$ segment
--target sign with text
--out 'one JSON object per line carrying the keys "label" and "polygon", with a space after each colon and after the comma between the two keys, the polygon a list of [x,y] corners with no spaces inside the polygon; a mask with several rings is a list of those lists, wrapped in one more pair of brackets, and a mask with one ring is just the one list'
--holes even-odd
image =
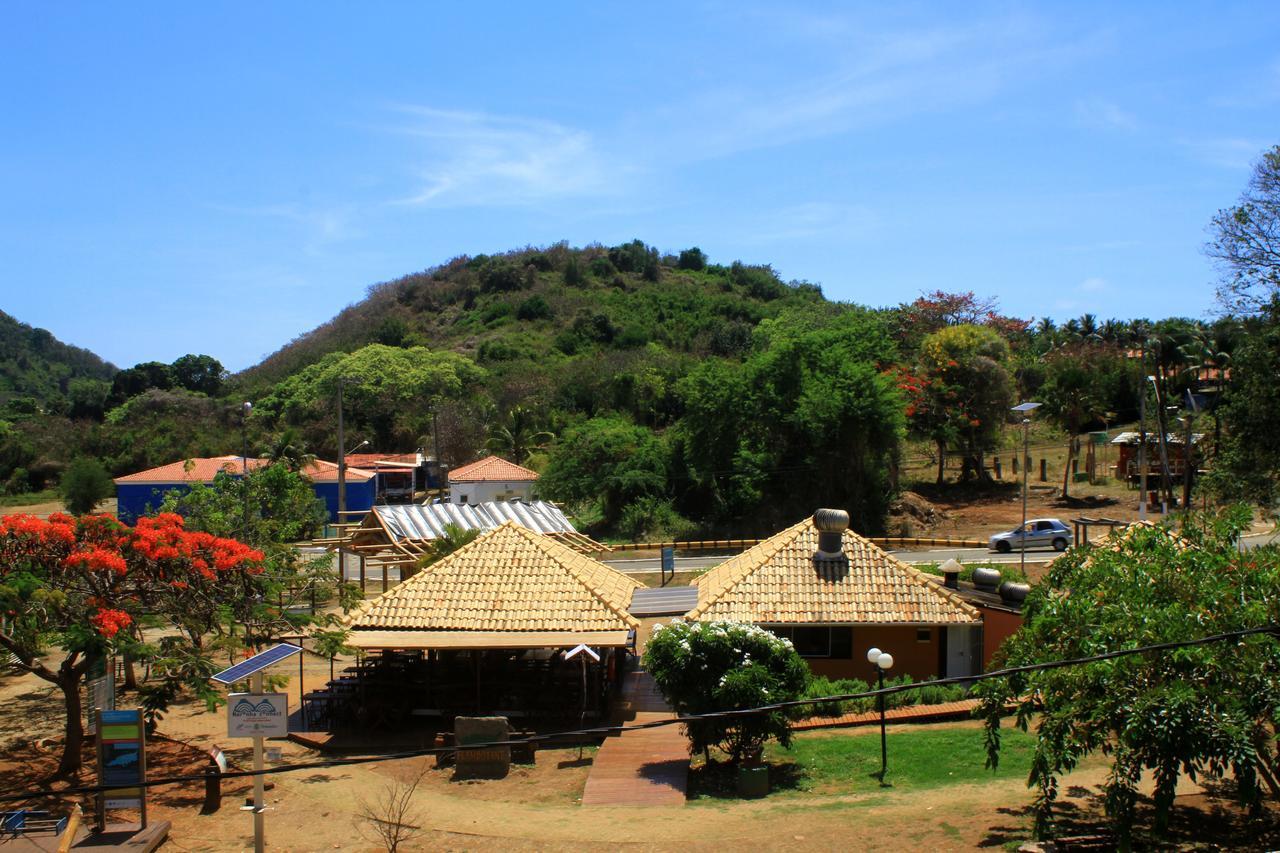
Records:
{"label": "sign with text", "polygon": [[142,785],[145,779],[145,730],[141,710],[98,710],[96,714],[98,767],[99,783],[109,789],[100,794],[99,816],[106,809],[143,809],[145,815],[144,789]]}
{"label": "sign with text", "polygon": [[251,694],[247,693],[231,693],[228,698],[228,737],[283,737],[288,735],[288,710],[287,695],[282,693]]}

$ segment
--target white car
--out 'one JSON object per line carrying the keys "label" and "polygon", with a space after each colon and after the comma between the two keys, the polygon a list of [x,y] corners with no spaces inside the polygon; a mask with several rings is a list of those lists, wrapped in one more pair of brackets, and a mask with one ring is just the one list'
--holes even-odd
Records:
{"label": "white car", "polygon": [[1007,554],[1016,549],[1046,548],[1051,547],[1057,551],[1064,551],[1072,541],[1073,534],[1071,528],[1057,518],[1029,520],[1023,525],[1011,531],[993,535],[989,542],[989,550]]}

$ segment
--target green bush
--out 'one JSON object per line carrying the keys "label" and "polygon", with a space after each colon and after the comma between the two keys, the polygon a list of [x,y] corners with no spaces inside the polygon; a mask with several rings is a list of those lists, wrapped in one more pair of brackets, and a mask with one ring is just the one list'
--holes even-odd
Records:
{"label": "green bush", "polygon": [[98,503],[114,493],[114,485],[106,469],[95,459],[83,457],[72,461],[63,475],[60,485],[60,492],[67,510],[72,514],[79,515],[92,512]]}
{"label": "green bush", "polygon": [[540,295],[534,295],[520,304],[516,312],[517,320],[528,321],[550,318],[553,313],[549,303]]}
{"label": "green bush", "polygon": [[[790,643],[757,626],[718,621],[705,623],[676,622],[656,626],[644,656],[644,664],[673,708],[682,715],[749,708],[796,699],[803,693],[809,676],[808,667]],[[733,763],[757,758],[766,740],[777,739],[784,747],[791,742],[790,716],[784,711],[690,721],[685,727],[694,751],[703,751],[714,745],[728,754]]]}

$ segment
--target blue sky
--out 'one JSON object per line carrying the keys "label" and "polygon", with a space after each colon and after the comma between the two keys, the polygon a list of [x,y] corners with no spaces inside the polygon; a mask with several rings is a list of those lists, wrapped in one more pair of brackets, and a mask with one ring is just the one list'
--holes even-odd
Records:
{"label": "blue sky", "polygon": [[362,297],[366,286],[469,254],[557,242],[611,244],[638,237],[669,252],[697,244],[715,260],[771,263],[784,278],[818,282],[830,298],[880,305],[909,301],[927,289],[974,290],[1022,317],[1208,315],[1214,271],[1201,253],[1210,216],[1236,199],[1259,152],[1280,140],[1280,4],[760,4],[745,2],[617,4],[7,4],[0,13],[0,309],[124,365],[197,351],[240,370]]}

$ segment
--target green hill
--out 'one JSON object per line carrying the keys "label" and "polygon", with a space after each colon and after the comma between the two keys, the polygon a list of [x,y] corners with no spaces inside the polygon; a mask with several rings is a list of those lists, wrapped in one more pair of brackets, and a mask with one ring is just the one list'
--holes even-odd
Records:
{"label": "green hill", "polygon": [[65,411],[70,407],[76,381],[109,382],[117,369],[88,350],[60,342],[48,331],[25,324],[0,310],[0,409],[9,404],[59,412]]}
{"label": "green hill", "polygon": [[697,249],[665,257],[638,241],[612,248],[597,246],[573,249],[561,244],[544,249],[527,249],[494,256],[460,257],[438,267],[371,287],[366,298],[342,311],[333,320],[300,337],[234,379],[243,390],[264,390],[331,352],[351,352],[374,342],[398,347],[421,346],[463,354],[500,374],[512,373],[512,363],[562,364],[586,354],[635,352],[653,343],[675,354],[736,356],[749,350],[752,330],[760,321],[790,308],[821,312],[835,308],[814,284],[784,284],[770,267],[709,265]]}

